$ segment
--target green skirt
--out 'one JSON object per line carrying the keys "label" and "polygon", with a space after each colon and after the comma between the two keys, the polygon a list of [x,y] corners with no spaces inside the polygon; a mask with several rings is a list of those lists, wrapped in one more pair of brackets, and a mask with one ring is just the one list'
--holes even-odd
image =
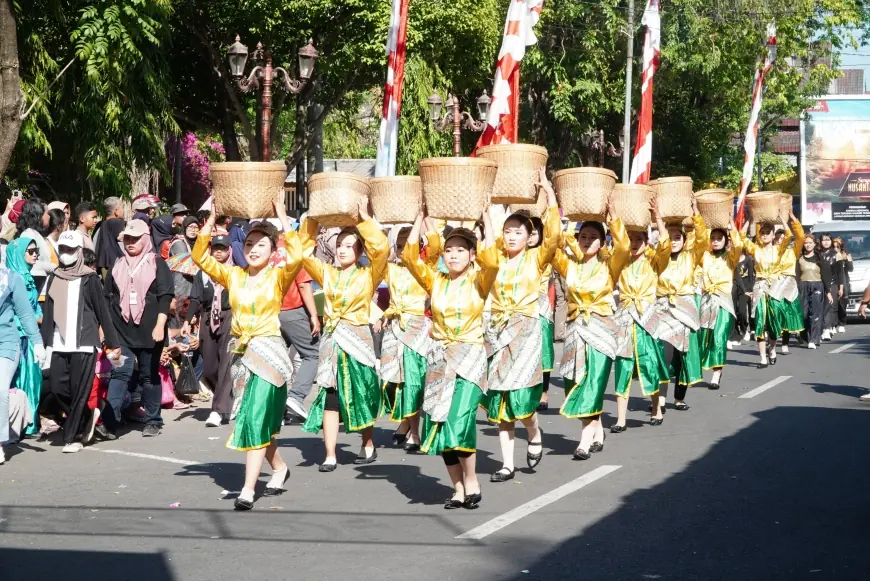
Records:
{"label": "green skirt", "polygon": [[542,370],[545,372],[550,372],[554,369],[555,359],[554,336],[554,323],[544,317],[540,317],[542,332]]}
{"label": "green skirt", "polygon": [[449,412],[445,422],[433,422],[427,414],[423,414],[422,429],[422,444],[421,449],[425,454],[436,455],[446,451],[476,452],[477,431],[476,426],[476,417],[477,409],[483,395],[481,389],[475,384],[457,376]]}
{"label": "green skirt", "polygon": [[280,431],[282,424],[287,394],[286,384],[280,387],[275,386],[252,372],[245,389],[232,433],[226,445],[230,449],[245,451],[260,449],[267,447]]}
{"label": "green skirt", "polygon": [[702,368],[716,370],[723,368],[726,364],[727,350],[727,344],[734,326],[735,320],[732,314],[723,308],[719,308],[715,324],[713,329],[702,328],[698,332],[702,350]]}
{"label": "green skirt", "polygon": [[670,376],[661,343],[653,338],[645,329],[636,323],[632,323],[633,327],[633,338],[634,356],[630,358],[617,357],[614,363],[614,369],[615,389],[617,396],[625,398],[629,396],[631,382],[635,379],[639,380],[643,395],[651,396],[659,392],[661,383],[669,383]]}
{"label": "green skirt", "polygon": [[[756,306],[755,313],[755,333],[758,341],[764,340],[766,331],[771,340],[776,340],[781,336],[787,319],[786,312],[786,302],[771,298],[769,295],[765,294]],[[800,323],[800,329],[804,325]]]}
{"label": "green skirt", "polygon": [[389,384],[384,384],[383,401],[383,409],[389,414],[391,421],[400,422],[406,418],[416,415],[422,407],[427,367],[427,359],[412,350],[405,348],[403,352],[404,382],[396,385],[394,402],[390,401],[387,391]]}
{"label": "green skirt", "polygon": [[[374,425],[380,413],[382,397],[376,370],[359,363],[339,348],[336,391],[339,403],[339,417],[345,428],[346,433],[358,432]],[[309,410],[309,415],[302,428],[305,432],[316,433],[322,428],[328,388],[321,388],[319,394]]]}
{"label": "green skirt", "polygon": [[585,374],[580,383],[575,383],[567,379],[563,380],[568,394],[560,410],[561,415],[570,418],[599,416],[603,411],[604,395],[609,378],[613,362],[609,357],[597,351],[587,344],[586,349],[586,357]]}
{"label": "green skirt", "polygon": [[794,301],[784,300],[783,318],[782,331],[794,334],[802,331],[805,329],[802,310],[800,303],[800,298]]}
{"label": "green skirt", "polygon": [[[684,353],[674,349],[674,358],[678,357],[682,358],[679,377],[676,378],[676,382],[680,385],[690,386],[700,382],[703,378],[703,373],[701,361],[701,343],[699,339],[699,332],[695,331],[690,333],[689,342],[689,347],[688,351]],[[674,370],[672,365],[671,370]]]}
{"label": "green skirt", "polygon": [[490,390],[483,396],[480,405],[487,413],[487,418],[491,423],[510,422],[515,422],[529,417],[536,413],[543,391],[543,383],[536,386],[508,391],[496,391]]}

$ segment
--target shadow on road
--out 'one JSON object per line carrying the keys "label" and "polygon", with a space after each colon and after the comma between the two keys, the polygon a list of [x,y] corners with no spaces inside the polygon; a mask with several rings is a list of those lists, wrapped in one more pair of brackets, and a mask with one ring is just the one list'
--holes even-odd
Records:
{"label": "shadow on road", "polygon": [[15,548],[16,549],[0,549],[0,558],[3,579],[40,581],[64,577],[72,579],[90,579],[94,581],[122,580],[127,581],[171,581],[175,579],[168,564],[168,558],[162,553],[130,553],[62,550],[31,550]]}

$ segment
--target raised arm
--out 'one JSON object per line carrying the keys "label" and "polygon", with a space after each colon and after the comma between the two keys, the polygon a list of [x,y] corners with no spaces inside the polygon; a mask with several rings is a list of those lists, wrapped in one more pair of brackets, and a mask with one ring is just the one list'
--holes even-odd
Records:
{"label": "raised arm", "polygon": [[790,212],[791,227],[794,234],[794,244],[793,249],[796,259],[799,259],[803,250],[803,245],[806,235],[801,223],[798,221],[793,212]]}
{"label": "raised arm", "polygon": [[746,230],[746,224],[744,224],[744,228],[741,231],[739,236],[744,248],[750,255],[754,257],[759,247],[748,236]]}
{"label": "raised arm", "polygon": [[547,195],[547,208],[542,217],[543,226],[542,241],[537,250],[537,260],[539,269],[542,273],[552,261],[561,238],[561,225],[556,196],[553,188],[546,176],[545,168],[540,168],[537,184]]}
{"label": "raised arm", "polygon": [[489,293],[498,276],[499,268],[499,261],[498,252],[494,245],[477,252],[476,261],[479,270],[476,274],[475,283],[480,296],[485,299]]}
{"label": "raised arm", "polygon": [[731,246],[727,258],[729,266],[732,270],[738,266],[744,247],[742,237],[737,234],[737,228],[733,221],[732,221],[728,229],[728,233]]}
{"label": "raised arm", "polygon": [[302,265],[308,273],[319,285],[323,286],[324,276],[324,272],[326,265],[314,255],[319,227],[318,223],[308,216],[302,224],[299,230],[298,239],[301,249],[301,255]]}
{"label": "raised arm", "polygon": [[781,219],[782,224],[784,229],[784,236],[778,247],[778,254],[781,258],[787,251],[789,246],[793,238],[793,234],[786,218],[784,214]]}
{"label": "raised arm", "polygon": [[704,253],[708,251],[710,247],[710,232],[707,228],[702,216],[696,213],[693,217],[693,222],[695,235],[693,245],[691,249],[694,255],[695,264],[702,264]]}
{"label": "raised arm", "polygon": [[403,263],[411,274],[424,290],[431,295],[434,282],[435,273],[434,269],[420,258],[419,233],[418,229],[416,241],[413,239],[414,235],[413,231],[405,245],[401,258]]}
{"label": "raised arm", "polygon": [[196,243],[191,251],[191,257],[194,263],[214,281],[225,288],[229,286],[228,281],[231,268],[226,265],[219,262],[210,255],[209,248],[210,240],[216,217],[214,212],[212,212],[196,239]]}
{"label": "raised arm", "polygon": [[489,207],[486,207],[483,212],[482,217],[482,221],[484,228],[484,239],[481,243],[480,247],[482,251],[488,249],[495,245],[496,238],[489,212]]}
{"label": "raised arm", "polygon": [[652,265],[655,272],[660,275],[667,267],[670,259],[671,249],[670,239],[666,227],[662,234],[660,230],[660,235],[652,260]]}
{"label": "raised arm", "polygon": [[571,260],[563,249],[557,248],[552,262],[553,268],[558,274],[564,278],[568,277],[568,271]]}
{"label": "raised arm", "polygon": [[608,225],[613,243],[613,247],[611,255],[608,261],[608,266],[612,280],[615,282],[619,280],[619,276],[630,260],[630,241],[626,230],[620,218],[611,218]]}
{"label": "raised arm", "polygon": [[384,279],[389,261],[390,251],[389,241],[385,234],[381,231],[379,223],[372,219],[368,212],[369,198],[363,195],[359,203],[359,212],[363,222],[356,227],[364,241],[365,249],[370,261],[370,267],[373,288],[377,288]]}
{"label": "raised arm", "polygon": [[273,204],[277,216],[282,225],[285,250],[287,255],[285,264],[282,268],[280,273],[278,282],[282,297],[295,281],[296,277],[301,269],[302,265],[302,254],[301,245],[295,231],[293,231],[292,224],[286,213],[286,193],[282,188]]}

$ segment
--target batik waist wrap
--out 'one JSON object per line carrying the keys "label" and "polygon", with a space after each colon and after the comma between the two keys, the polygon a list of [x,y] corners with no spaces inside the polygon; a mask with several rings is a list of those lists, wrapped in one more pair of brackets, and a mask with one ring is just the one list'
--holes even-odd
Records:
{"label": "batik waist wrap", "polygon": [[489,352],[489,375],[488,379],[489,389],[497,391],[507,391],[537,386],[543,382],[542,361],[542,350],[543,332],[537,316],[528,316],[514,313],[504,325],[491,323],[486,326],[485,337]]}
{"label": "batik waist wrap", "polygon": [[736,318],[736,312],[731,294],[726,294],[722,291],[711,294],[704,294],[702,297],[700,313],[700,328],[711,329],[715,328],[718,315],[719,309],[723,309]]}
{"label": "batik waist wrap", "polygon": [[587,317],[578,317],[568,323],[564,343],[563,355],[559,370],[561,375],[575,383],[579,383],[585,375],[586,365],[587,345],[612,360],[616,357],[618,344],[618,328],[614,316],[606,317],[594,313]]}
{"label": "batik waist wrap", "polygon": [[473,383],[486,393],[487,356],[485,347],[481,344],[461,343],[452,343],[445,345],[439,342],[435,342],[429,354],[423,405],[422,409],[434,423],[446,421],[450,410],[457,377]]}
{"label": "batik waist wrap", "polygon": [[539,297],[537,305],[538,305],[539,316],[544,318],[551,322],[555,321],[554,320],[554,309],[547,294],[541,294]]}
{"label": "batik waist wrap", "polygon": [[794,301],[799,298],[799,290],[796,278],[793,276],[783,276],[770,285],[769,295],[776,300],[783,300]]}
{"label": "batik waist wrap", "polygon": [[380,372],[382,381],[393,383],[404,383],[403,350],[409,349],[422,357],[428,357],[434,343],[430,336],[432,325],[431,320],[424,316],[407,315],[401,323],[398,319],[392,319],[384,331]]}
{"label": "batik waist wrap", "polygon": [[363,365],[374,369],[376,365],[376,357],[371,332],[368,326],[362,326],[352,325],[344,321],[339,321],[332,331],[324,333],[320,342],[320,354],[316,380],[319,387],[326,388],[335,388],[337,384],[338,360],[341,351]]}
{"label": "batik waist wrap", "polygon": [[700,329],[700,317],[699,310],[696,304],[694,295],[685,296],[681,295],[659,297],[656,303],[655,314],[653,319],[654,331],[650,334],[655,338],[667,342],[683,353],[688,352],[691,333]]}
{"label": "batik waist wrap", "polygon": [[286,344],[281,336],[255,336],[250,339],[243,353],[236,353],[239,341],[236,337],[231,339],[229,345],[230,352],[235,353],[231,368],[233,404],[233,418],[237,415],[244,391],[252,373],[273,385],[280,387],[292,382],[294,371],[293,365]]}

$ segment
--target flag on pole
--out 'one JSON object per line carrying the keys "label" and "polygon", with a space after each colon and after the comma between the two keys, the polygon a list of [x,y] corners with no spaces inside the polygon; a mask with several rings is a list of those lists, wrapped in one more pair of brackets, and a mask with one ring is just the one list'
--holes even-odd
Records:
{"label": "flag on pole", "polygon": [[486,121],[486,126],[475,148],[491,144],[508,143],[516,143],[518,138],[519,81],[520,63],[525,54],[526,47],[536,44],[537,39],[532,30],[539,20],[544,0],[510,0],[501,49],[499,55],[494,79],[491,104]]}
{"label": "flag on pole", "polygon": [[641,22],[646,26],[643,56],[642,87],[642,97],[636,146],[630,174],[630,183],[635,184],[649,183],[653,141],[652,128],[653,92],[653,78],[659,66],[661,43],[661,23],[659,5],[659,0],[649,0]]}
{"label": "flag on pole", "polygon": [[767,28],[767,38],[766,43],[767,53],[757,69],[755,74],[752,93],[752,107],[744,145],[745,153],[744,167],[737,204],[736,225],[741,227],[744,220],[745,198],[753,176],[757,139],[759,128],[759,115],[762,104],[762,95],[765,76],[771,69],[776,56],[776,28],[774,23],[768,23]]}
{"label": "flag on pole", "polygon": [[376,176],[393,176],[396,172],[396,163],[398,132],[398,121],[401,108],[406,52],[406,38],[409,0],[392,0],[391,18],[386,47],[388,58],[387,80],[385,85],[382,117],[380,129],[375,172]]}

